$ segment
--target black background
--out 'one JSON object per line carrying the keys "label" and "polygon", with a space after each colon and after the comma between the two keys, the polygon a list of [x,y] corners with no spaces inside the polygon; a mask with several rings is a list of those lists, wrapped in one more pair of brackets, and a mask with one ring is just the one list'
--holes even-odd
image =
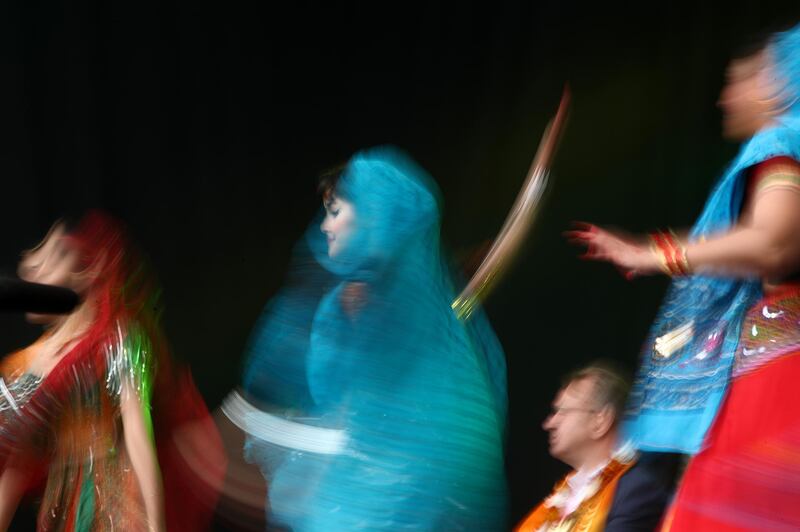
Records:
{"label": "black background", "polygon": [[[176,355],[191,364],[198,384],[212,409],[236,382],[243,345],[262,307],[280,285],[292,245],[318,207],[315,176],[363,147],[392,142],[406,149],[438,179],[445,198],[444,241],[456,255],[468,252],[497,232],[523,178],[546,122],[555,110],[563,84],[569,81],[573,95],[571,113],[544,208],[522,256],[487,304],[488,312],[507,353],[511,412],[508,463],[514,521],[545,495],[564,468],[549,457],[541,424],[563,372],[601,356],[632,366],[667,281],[660,278],[627,283],[610,267],[581,262],[559,234],[576,218],[638,230],[691,225],[712,183],[737,147],[720,139],[716,102],[729,58],[759,34],[800,20],[797,1],[598,2],[589,7],[563,1],[463,5],[388,3],[148,2],[44,2],[28,0],[0,4],[0,48],[3,81],[0,91],[0,169],[3,203],[0,213],[0,272],[13,273],[19,251],[36,243],[56,218],[101,206],[125,220],[159,273],[166,299],[165,326]],[[34,338],[38,332],[17,316],[1,316],[0,347],[7,353]]]}

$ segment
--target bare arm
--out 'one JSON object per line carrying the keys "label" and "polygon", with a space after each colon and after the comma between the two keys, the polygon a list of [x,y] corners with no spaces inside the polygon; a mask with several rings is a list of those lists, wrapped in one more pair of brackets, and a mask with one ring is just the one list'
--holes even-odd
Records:
{"label": "bare arm", "polygon": [[800,266],[800,192],[792,189],[776,187],[764,190],[754,198],[751,210],[733,230],[717,238],[687,246],[687,259],[695,270],[701,272],[708,271],[740,276],[756,275],[766,279],[779,279],[795,272]]}
{"label": "bare arm", "polygon": [[[748,210],[737,225],[723,235],[687,245],[686,256],[693,271],[701,273],[715,273],[738,277],[757,276],[766,279],[778,279],[800,269],[800,192],[797,188],[774,186],[763,190],[754,197]],[[592,225],[582,224],[577,230],[567,233],[571,240],[588,248],[584,258],[611,262],[631,276],[653,274],[661,271],[658,257],[646,243],[638,242]]]}
{"label": "bare arm", "polygon": [[166,525],[162,479],[151,434],[151,426],[149,417],[146,413],[137,393],[131,389],[131,384],[126,382],[123,386],[120,400],[125,443],[129,456],[141,490],[149,523],[149,529],[153,531],[162,532],[166,531]]}
{"label": "bare arm", "polygon": [[6,466],[0,475],[0,531],[7,532],[23,494],[26,476],[22,468],[12,466]]}

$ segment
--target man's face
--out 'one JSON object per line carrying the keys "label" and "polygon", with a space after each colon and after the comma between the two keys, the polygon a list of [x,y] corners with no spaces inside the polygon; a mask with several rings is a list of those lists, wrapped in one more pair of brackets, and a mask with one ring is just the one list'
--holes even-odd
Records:
{"label": "man's face", "polygon": [[595,388],[594,378],[583,378],[570,383],[558,393],[553,403],[552,412],[543,423],[543,427],[549,434],[549,451],[552,456],[577,469],[583,461],[586,454],[586,449],[592,447],[597,440],[592,431],[598,410],[594,396]]}

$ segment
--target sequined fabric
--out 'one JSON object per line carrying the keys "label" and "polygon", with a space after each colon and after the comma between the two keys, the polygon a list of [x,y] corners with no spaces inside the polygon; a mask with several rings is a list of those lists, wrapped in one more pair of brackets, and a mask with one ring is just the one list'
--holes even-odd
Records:
{"label": "sequined fabric", "polygon": [[36,390],[41,382],[40,378],[29,373],[25,373],[20,377],[7,383],[4,378],[0,377],[0,413],[7,415],[12,411],[19,414],[29,399]]}
{"label": "sequined fabric", "polygon": [[[122,225],[102,211],[89,211],[74,230],[62,237],[64,245],[79,252],[81,271],[92,271],[92,282],[81,295],[82,305],[62,321],[55,322],[39,342],[0,361],[0,373],[10,393],[19,392],[18,411],[10,406],[0,410],[0,464],[12,464],[30,477],[24,482],[46,481],[38,523],[38,530],[75,531],[148,531],[157,515],[146,515],[140,490],[163,489],[164,521],[169,532],[207,530],[226,468],[221,440],[187,368],[174,364],[160,326],[160,289],[147,263],[127,239]],[[61,356],[43,380],[32,390],[33,381],[24,376],[41,353]],[[160,479],[133,469],[127,446],[156,460]]]}
{"label": "sequined fabric", "polygon": [[16,352],[4,358],[0,364],[0,461],[13,451],[23,449],[30,444],[30,438],[22,436],[28,432],[23,426],[32,418],[26,413],[32,408],[29,402],[41,385],[42,379],[26,371],[32,354],[37,348],[42,339],[27,348]]}
{"label": "sequined fabric", "polygon": [[137,480],[124,445],[121,418],[121,406],[124,393],[136,393],[143,409],[149,410],[149,392],[152,381],[152,365],[148,340],[136,326],[125,327],[118,321],[115,334],[103,342],[85,345],[90,349],[101,349],[106,357],[83,356],[66,359],[59,364],[69,364],[67,394],[55,394],[48,389],[48,382],[28,373],[10,373],[3,376],[6,391],[0,404],[1,433],[8,452],[30,452],[37,448],[45,453],[48,464],[47,481],[39,512],[38,531],[131,531],[148,530],[147,519]]}
{"label": "sequined fabric", "polygon": [[23,448],[29,443],[27,438],[22,438],[19,430],[28,420],[27,412],[28,402],[38,389],[41,383],[41,379],[29,373],[15,374],[1,374],[0,379],[0,456],[3,456],[11,450]]}
{"label": "sequined fabric", "polygon": [[782,292],[778,295],[766,297],[750,308],[746,316],[738,349],[735,358],[733,376],[738,377],[755,370],[782,356],[800,350],[800,288]]}

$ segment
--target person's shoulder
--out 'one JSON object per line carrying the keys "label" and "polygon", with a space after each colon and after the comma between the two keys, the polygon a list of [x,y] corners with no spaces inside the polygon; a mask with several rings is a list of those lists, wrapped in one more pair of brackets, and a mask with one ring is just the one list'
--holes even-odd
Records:
{"label": "person's shoulder", "polygon": [[756,164],[753,168],[753,179],[759,180],[771,175],[778,174],[784,174],[795,175],[800,174],[800,163],[792,157],[782,155],[769,158]]}
{"label": "person's shoulder", "polygon": [[618,484],[617,493],[622,489],[630,489],[634,490],[644,486],[672,490],[681,464],[681,455],[670,453],[642,453],[631,468],[623,474]]}
{"label": "person's shoulder", "polygon": [[621,476],[618,482],[606,524],[606,531],[623,530],[630,531],[639,530],[643,531],[654,530],[657,526],[673,492],[681,461],[680,455],[664,453],[642,453],[632,467]]}

